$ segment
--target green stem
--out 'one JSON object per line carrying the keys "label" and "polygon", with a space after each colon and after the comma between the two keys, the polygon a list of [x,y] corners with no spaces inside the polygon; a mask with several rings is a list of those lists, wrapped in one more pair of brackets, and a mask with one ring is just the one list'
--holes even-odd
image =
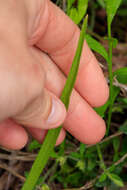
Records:
{"label": "green stem", "polygon": [[[41,173],[45,166],[52,152],[61,129],[61,126],[57,128],[49,130],[38,154],[36,159],[33,164],[31,170],[27,179],[22,189],[23,190],[33,190]],[[68,109],[70,97],[75,83],[78,71],[80,60],[82,50],[84,42],[87,25],[88,16],[87,15],[82,26],[82,31],[81,29],[78,45],[74,59],[68,76],[65,86],[62,93],[61,98],[62,101],[65,105]]]}
{"label": "green stem", "polygon": [[106,168],[103,158],[100,146],[99,145],[98,143],[96,146],[99,159],[100,159],[100,166],[106,174],[106,171],[107,173]]}
{"label": "green stem", "polygon": [[112,51],[113,47],[112,46],[111,31],[111,25],[109,21],[108,22],[108,33],[109,45],[108,60],[108,70],[109,74],[110,88],[110,95],[109,97],[110,103],[108,115],[107,127],[106,136],[108,136],[111,122],[112,111],[113,103],[112,99],[113,93],[113,80],[112,65]]}

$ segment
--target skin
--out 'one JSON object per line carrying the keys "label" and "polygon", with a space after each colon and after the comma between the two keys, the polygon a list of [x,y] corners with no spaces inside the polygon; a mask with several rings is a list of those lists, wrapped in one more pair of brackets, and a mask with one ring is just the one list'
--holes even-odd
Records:
{"label": "skin", "polygon": [[[66,130],[72,134],[76,138],[80,141],[87,144],[94,144],[101,140],[105,133],[105,124],[101,117],[97,115],[93,108],[103,105],[107,101],[109,93],[108,87],[104,78],[103,74],[95,57],[85,42],[82,54],[78,76],[71,98],[69,109],[67,113],[63,104],[59,99],[62,90],[74,56],[80,32],[79,28],[57,7],[48,0],[33,0],[29,1],[25,0],[19,1],[4,0],[0,2],[0,35],[1,39],[0,48],[0,79],[1,83],[0,104],[0,145],[10,149],[19,149],[25,146],[28,140],[28,132],[40,142],[42,142],[48,129],[54,128],[63,123],[64,121],[63,128],[56,143],[60,144],[65,137]],[[55,114],[51,117],[51,112]],[[54,119],[51,123],[51,118],[55,118]],[[53,107],[54,103],[57,107]]]}

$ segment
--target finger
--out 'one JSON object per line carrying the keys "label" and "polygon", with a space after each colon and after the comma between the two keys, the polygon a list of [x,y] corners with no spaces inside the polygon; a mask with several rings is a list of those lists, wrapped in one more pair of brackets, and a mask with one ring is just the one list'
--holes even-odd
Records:
{"label": "finger", "polygon": [[[47,90],[45,90],[46,94],[44,98],[44,93],[30,104],[21,112],[18,115],[14,116],[15,121],[25,126],[30,127],[44,129],[48,129],[55,128],[62,124],[64,122],[66,115],[66,110],[63,103],[53,94]],[[51,101],[46,99],[50,97]],[[50,106],[49,104],[50,102]]]}
{"label": "finger", "polygon": [[[105,124],[101,117],[98,115],[96,113],[91,107],[80,95],[76,90],[73,90],[71,97],[68,113],[65,121],[63,127],[68,131],[75,137],[82,142],[88,144],[94,144],[101,140],[103,137],[105,133]],[[39,58],[37,59],[41,61],[44,63],[44,67],[46,74],[46,88],[48,89],[58,96],[60,96],[62,90],[65,83],[65,77],[58,68],[49,57],[45,54],[41,52],[34,48],[33,53]]]}
{"label": "finger", "polygon": [[23,148],[26,145],[28,138],[26,131],[19,125],[13,121],[9,119],[0,123],[0,145],[1,145],[7,148],[7,149],[11,149],[16,150]]}
{"label": "finger", "polygon": [[[47,133],[47,130],[38,129],[34,128],[27,128],[27,129],[32,136],[36,139],[38,139],[36,140],[40,143],[42,143]],[[66,134],[64,129],[61,129],[60,133],[56,142],[56,145],[59,145],[61,142],[62,144],[62,142],[64,139]]]}
{"label": "finger", "polygon": [[[67,76],[68,72],[72,63],[73,58],[76,50],[77,45],[80,32],[78,28],[60,9],[47,0],[40,21],[40,26],[39,26],[37,31],[41,31],[35,34],[34,36],[33,44],[34,42],[35,44],[35,37],[37,41],[36,45],[43,51],[47,52],[54,61]],[[105,80],[101,70],[96,59],[90,50],[85,41],[79,70],[79,74],[77,78],[76,84],[76,88],[82,97],[83,96],[93,107],[99,106],[105,103],[108,98],[108,87]],[[45,19],[45,15],[47,15],[47,19]],[[31,44],[32,42],[32,38],[30,42]],[[40,29],[43,28],[43,30]]]}

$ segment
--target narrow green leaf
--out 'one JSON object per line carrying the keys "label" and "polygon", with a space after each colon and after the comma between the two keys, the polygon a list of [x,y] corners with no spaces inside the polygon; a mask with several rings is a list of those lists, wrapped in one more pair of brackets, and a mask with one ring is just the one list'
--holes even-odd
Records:
{"label": "narrow green leaf", "polygon": [[86,149],[86,145],[82,143],[80,143],[80,154],[82,158],[84,155],[84,153]]}
{"label": "narrow green leaf", "polygon": [[123,0],[105,0],[106,8],[108,19],[108,23],[111,25],[113,19],[117,11],[117,10],[119,7],[122,1]]}
{"label": "narrow green leaf", "polygon": [[[68,9],[67,13],[70,18],[77,24],[79,24],[83,18],[86,13],[86,12],[88,5],[88,0],[80,0],[76,1],[77,3],[77,7],[73,7],[71,3],[71,6],[68,5]],[[73,4],[75,2],[74,0]],[[69,8],[70,6],[70,10]],[[69,4],[69,1],[68,2]]]}
{"label": "narrow green leaf", "polygon": [[113,162],[116,162],[119,158],[119,151],[120,145],[120,141],[119,137],[117,137],[113,139],[113,143],[114,153],[113,158]]}
{"label": "narrow green leaf", "polygon": [[121,178],[117,175],[113,173],[108,173],[107,175],[111,181],[113,181],[117,186],[122,187],[124,186],[124,184]]}
{"label": "narrow green leaf", "polygon": [[113,73],[113,76],[116,76],[116,78],[118,81],[119,82],[123,84],[127,84],[127,67],[122,67],[124,68],[121,68],[117,70]]}
{"label": "narrow green leaf", "polygon": [[[27,180],[26,181],[22,189],[23,190],[33,190],[39,177],[47,162],[51,154],[56,143],[56,141],[61,130],[61,126],[57,128],[49,130],[42,145],[37,157],[32,167]],[[67,109],[69,105],[69,101],[75,82],[78,71],[80,60],[82,50],[85,37],[86,30],[87,26],[88,17],[87,15],[82,26],[82,31],[81,29],[78,45],[74,59],[65,85],[62,94],[61,98]]]}
{"label": "narrow green leaf", "polygon": [[86,40],[90,48],[94,51],[98,53],[105,58],[106,61],[108,61],[108,54],[106,50],[100,43],[101,42],[99,42],[89,35],[87,33],[86,38]]}
{"label": "narrow green leaf", "polygon": [[104,173],[100,176],[99,181],[99,182],[103,182],[107,179],[107,175]]}
{"label": "narrow green leaf", "polygon": [[105,5],[104,0],[97,0],[97,1],[102,8],[105,8]]}
{"label": "narrow green leaf", "polygon": [[109,99],[103,106],[95,108],[93,109],[103,118],[108,107],[110,103]]}
{"label": "narrow green leaf", "polygon": [[[96,112],[102,117],[104,117],[106,111],[110,104],[110,99],[108,99],[108,100],[103,106],[96,108],[95,109]],[[113,87],[112,98],[112,102],[114,102],[116,98],[120,91],[120,89],[114,86]]]}
{"label": "narrow green leaf", "polygon": [[113,139],[113,147],[115,152],[118,152],[120,145],[120,139],[117,137]]}

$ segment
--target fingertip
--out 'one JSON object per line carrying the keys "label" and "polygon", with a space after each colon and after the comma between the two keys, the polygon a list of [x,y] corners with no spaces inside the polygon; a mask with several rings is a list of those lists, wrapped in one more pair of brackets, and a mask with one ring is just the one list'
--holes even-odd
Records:
{"label": "fingertip", "polygon": [[101,140],[104,136],[106,129],[105,123],[103,119],[89,106],[89,104],[81,99],[80,100],[76,105],[71,108],[71,105],[70,107],[67,118],[64,123],[64,128],[69,132],[76,138],[83,143],[88,144],[95,144]]}
{"label": "fingertip", "polygon": [[[89,58],[89,60],[87,64],[82,64],[79,73],[78,80],[76,86],[77,89],[80,93],[83,98],[86,99],[89,104],[93,107],[98,107],[104,105],[108,99],[109,95],[109,88],[105,78],[103,74],[102,70],[99,65],[98,62],[93,54],[91,52],[91,58]],[[81,87],[84,86],[84,88]]]}
{"label": "fingertip", "polygon": [[102,140],[105,135],[106,129],[105,123],[103,119],[100,118],[99,122],[96,124],[96,122],[94,128],[92,128],[92,130],[85,134],[84,139],[81,140],[82,142],[89,145],[93,145],[96,144]]}
{"label": "fingertip", "polygon": [[52,93],[48,91],[50,96],[51,96],[52,101],[51,106],[50,112],[46,121],[43,126],[43,129],[49,129],[56,128],[61,125],[64,121],[66,117],[67,113],[65,106],[61,100],[56,96]]}
{"label": "fingertip", "polygon": [[93,107],[98,107],[102,106],[108,101],[109,95],[109,88],[107,84],[106,80],[104,81],[103,82],[102,86],[100,86],[98,90],[100,94],[100,95],[95,96],[97,97],[97,96],[99,97],[95,99],[97,100],[92,102],[94,103],[91,103]]}
{"label": "fingertip", "polygon": [[10,119],[5,121],[0,124],[0,144],[4,147],[8,149],[17,150],[22,149],[26,144],[28,140],[28,137],[26,131],[19,125]]}

